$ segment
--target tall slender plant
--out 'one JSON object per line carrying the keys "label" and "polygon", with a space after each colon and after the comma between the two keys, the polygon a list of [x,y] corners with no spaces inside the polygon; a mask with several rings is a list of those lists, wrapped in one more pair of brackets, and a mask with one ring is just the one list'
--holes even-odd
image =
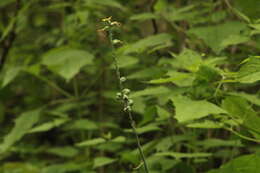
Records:
{"label": "tall slender plant", "polygon": [[129,98],[130,90],[124,86],[124,82],[126,81],[126,77],[122,76],[119,68],[117,56],[115,52],[115,45],[120,43],[123,41],[116,39],[114,39],[113,34],[113,30],[115,27],[119,27],[121,25],[120,23],[116,21],[112,21],[112,17],[108,17],[101,20],[105,23],[105,27],[101,30],[109,32],[108,33],[109,39],[111,45],[112,53],[114,64],[116,71],[116,75],[119,85],[120,92],[118,92],[116,96],[118,100],[122,103],[125,114],[127,114],[130,122],[131,127],[136,139],[137,145],[144,167],[146,173],[149,173],[149,171],[145,157],[140,141],[136,128],[136,124],[132,114],[132,110],[133,100]]}

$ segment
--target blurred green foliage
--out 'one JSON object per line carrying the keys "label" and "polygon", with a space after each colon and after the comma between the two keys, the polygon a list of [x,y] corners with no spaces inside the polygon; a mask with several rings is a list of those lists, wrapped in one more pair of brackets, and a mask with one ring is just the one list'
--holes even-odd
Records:
{"label": "blurred green foliage", "polygon": [[[0,94],[1,98],[0,105],[0,173],[105,173],[144,172],[134,136],[128,119],[122,110],[122,105],[116,101],[115,96],[119,89],[112,54],[116,54],[122,75],[126,77],[126,86],[132,90],[130,97],[134,100],[133,115],[137,125],[137,129],[149,168],[151,173],[170,173],[174,172],[191,173],[236,173],[259,173],[260,111],[259,85],[260,77],[260,0],[210,0],[206,1],[196,0],[132,0],[0,0]],[[108,37],[101,19],[109,17],[121,23],[121,27],[114,30],[114,39],[121,40],[123,44],[116,45],[116,51],[112,52]]]}

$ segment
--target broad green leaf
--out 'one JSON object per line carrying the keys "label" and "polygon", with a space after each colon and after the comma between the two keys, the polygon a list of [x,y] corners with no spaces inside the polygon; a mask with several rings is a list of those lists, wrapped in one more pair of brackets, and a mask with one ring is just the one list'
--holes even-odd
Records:
{"label": "broad green leaf", "polygon": [[6,151],[14,144],[22,138],[28,131],[38,120],[40,116],[41,110],[42,109],[37,109],[35,110],[29,111],[21,114],[15,121],[15,125],[11,131],[11,132],[7,134],[4,138],[4,140],[0,147],[0,153],[2,153]]}
{"label": "broad green leaf", "polygon": [[250,155],[246,155],[238,157],[223,165],[218,169],[213,171],[209,171],[208,173],[255,173],[259,172],[260,168],[260,158],[259,154],[248,154]]}
{"label": "broad green leaf", "polygon": [[229,96],[231,97],[226,97],[224,101],[223,99],[222,105],[223,109],[227,110],[227,111],[230,116],[238,118],[242,120],[243,125],[247,127],[249,131],[250,132],[258,139],[260,139],[260,118],[257,114],[251,107],[248,102],[244,98],[235,96]]}
{"label": "broad green leaf", "polygon": [[15,66],[11,66],[7,68],[4,74],[3,78],[2,87],[4,87],[10,83],[10,82],[14,80],[17,75],[19,74],[22,69],[22,67]]}
{"label": "broad green leaf", "polygon": [[97,124],[93,121],[86,119],[80,119],[75,121],[65,126],[66,131],[67,130],[94,130],[98,129],[98,128]]}
{"label": "broad green leaf", "polygon": [[145,106],[146,108],[145,102],[145,98],[141,97],[135,97],[137,98],[133,98],[134,104],[132,107],[132,110],[135,112],[142,114],[145,112]]}
{"label": "broad green leaf", "polygon": [[94,138],[96,139],[92,139],[81,142],[76,144],[76,146],[83,147],[88,146],[92,146],[100,144],[106,142],[106,140],[102,138]]}
{"label": "broad green leaf", "polygon": [[118,143],[122,143],[126,142],[126,137],[122,136],[119,136],[111,140],[111,142]]}
{"label": "broad green leaf", "polygon": [[142,69],[133,73],[127,76],[129,77],[126,78],[131,79],[136,79],[151,78],[161,77],[164,73],[165,72],[161,69],[156,67],[151,67],[143,69]]}
{"label": "broad green leaf", "polygon": [[44,167],[41,171],[41,173],[64,173],[73,172],[81,170],[81,169],[85,167],[84,166],[76,163],[77,162],[66,162],[68,163],[55,164],[49,165],[51,166]]}
{"label": "broad green leaf", "polygon": [[229,96],[231,97],[226,97],[222,102],[222,108],[226,110],[230,115],[234,117],[241,118],[243,120],[248,116],[250,115],[248,114],[252,114],[254,113],[250,106],[245,99],[244,99],[240,97],[234,96]]}
{"label": "broad green leaf", "polygon": [[237,80],[242,83],[253,83],[260,80],[260,56],[253,56],[246,59],[246,63],[242,65],[242,66],[238,72],[237,77],[238,75]]}
{"label": "broad green leaf", "polygon": [[211,21],[216,23],[219,22],[220,22],[227,17],[227,12],[225,11],[217,11],[213,13],[211,13],[213,14],[209,16],[209,17]]}
{"label": "broad green leaf", "polygon": [[159,106],[156,106],[157,110],[157,115],[159,116],[155,119],[158,121],[166,120],[170,118],[171,114],[167,111]]}
{"label": "broad green leaf", "polygon": [[[222,46],[223,42],[233,35],[232,37],[239,37],[236,35],[240,35],[240,32],[246,29],[247,28],[246,24],[235,21],[233,22],[226,22],[226,23],[213,26],[199,27],[196,28],[196,27],[189,30],[189,33],[196,35],[197,37],[201,39],[216,53],[220,53],[225,47]],[[229,42],[227,41],[226,41],[227,43]],[[225,45],[226,46],[229,44]]]}
{"label": "broad green leaf", "polygon": [[78,150],[73,147],[67,146],[63,147],[57,147],[48,149],[47,152],[61,157],[68,157],[68,158],[76,156],[79,152]]}
{"label": "broad green leaf", "polygon": [[50,70],[58,74],[64,78],[68,81],[76,75],[80,70],[83,66],[87,65],[92,63],[93,55],[87,52],[87,51],[66,47],[59,47],[61,48],[56,48],[51,50],[44,55],[43,57],[42,64],[46,65]]}
{"label": "broad green leaf", "polygon": [[193,135],[195,134],[190,135],[192,134],[185,134],[183,135],[174,135],[174,138],[173,136],[165,137],[158,140],[160,140],[156,146],[156,150],[159,151],[163,151],[165,152],[169,150],[171,146],[177,143],[180,143],[184,141],[188,141],[192,140],[193,141],[195,136]]}
{"label": "broad green leaf", "polygon": [[116,159],[114,159],[106,157],[97,157],[94,159],[94,163],[93,167],[94,169],[97,168],[110,164],[116,161]]}
{"label": "broad green leaf", "polygon": [[[134,57],[130,56],[120,56],[118,59],[118,64],[119,68],[123,68],[128,67],[134,65],[138,63],[138,59]],[[113,68],[115,68],[114,65]]]}
{"label": "broad green leaf", "polygon": [[157,113],[156,111],[156,107],[154,106],[148,106],[145,108],[145,112],[143,113],[142,120],[139,124],[138,122],[138,125],[141,126],[148,123],[149,122],[150,122],[155,119]]}
{"label": "broad green leaf", "polygon": [[252,24],[248,26],[251,26],[253,29],[250,34],[251,36],[255,35],[260,34],[260,24]]}
{"label": "broad green leaf", "polygon": [[162,86],[158,87],[155,87],[147,88],[143,90],[134,92],[130,95],[131,97],[132,98],[151,95],[157,95],[169,93],[171,91],[167,88]]}
{"label": "broad green leaf", "polygon": [[134,20],[141,21],[154,19],[158,18],[158,16],[152,13],[140,13],[142,14],[137,14],[130,17],[130,20]]}
{"label": "broad green leaf", "polygon": [[187,97],[181,96],[176,96],[172,98],[172,100],[176,109],[176,113],[175,117],[180,123],[198,119],[205,117],[211,114],[218,114],[225,113],[227,112],[216,105],[209,102],[205,100],[195,101],[197,100],[192,100]]}
{"label": "broad green leaf", "polygon": [[55,119],[49,122],[45,123],[42,124],[35,127],[31,129],[28,133],[32,133],[43,132],[48,131],[63,124],[69,120],[70,119],[66,119],[60,118],[59,119]]}
{"label": "broad green leaf", "polygon": [[250,38],[248,36],[238,35],[230,35],[230,36],[223,40],[220,45],[221,47],[225,48],[231,45],[234,45],[244,43],[250,41]]}
{"label": "broad green leaf", "polygon": [[166,74],[170,76],[171,77],[165,78],[155,79],[148,82],[152,84],[157,84],[172,83],[176,84],[178,86],[183,87],[187,86],[191,86],[194,79],[195,79],[194,75],[190,73],[186,73],[174,71],[170,71]]}
{"label": "broad green leaf", "polygon": [[140,53],[152,48],[154,48],[156,46],[160,46],[167,43],[168,42],[170,42],[173,37],[172,35],[164,33],[160,34],[149,36],[136,42],[126,46],[125,48],[124,46],[124,54],[135,53]]}
{"label": "broad green leaf", "polygon": [[254,104],[260,106],[260,98],[258,97],[256,96],[258,95],[249,94],[242,92],[229,92],[228,94],[241,97],[245,98],[245,99]]}
{"label": "broad green leaf", "polygon": [[202,128],[209,129],[213,128],[211,129],[218,128],[222,128],[223,126],[222,124],[212,121],[206,120],[208,121],[199,122],[191,123],[187,125],[187,127],[194,128]]}
{"label": "broad green leaf", "polygon": [[156,153],[155,156],[166,156],[173,157],[177,159],[186,158],[196,158],[205,157],[209,157],[213,155],[210,153],[187,153],[171,152],[158,152],[160,153]]}
{"label": "broad green leaf", "polygon": [[196,52],[192,50],[188,49],[184,49],[180,54],[176,56],[176,58],[177,64],[175,66],[179,68],[188,70],[192,72],[196,72],[199,68],[199,67],[202,63],[202,60],[201,55],[200,55]]}
{"label": "broad green leaf", "polygon": [[168,6],[168,4],[167,0],[158,0],[160,1],[156,1],[155,5],[154,3],[154,8],[156,12],[161,12],[166,10]]}
{"label": "broad green leaf", "polygon": [[205,147],[206,149],[218,147],[242,147],[244,146],[241,142],[240,140],[227,140],[219,139],[209,138],[211,139],[207,139],[202,141],[198,141],[197,140],[196,145],[199,145]]}

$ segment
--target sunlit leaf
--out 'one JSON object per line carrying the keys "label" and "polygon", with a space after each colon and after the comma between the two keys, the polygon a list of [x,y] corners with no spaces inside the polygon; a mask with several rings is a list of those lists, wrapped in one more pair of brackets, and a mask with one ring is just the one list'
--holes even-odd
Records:
{"label": "sunlit leaf", "polygon": [[130,17],[130,20],[136,20],[141,21],[154,19],[158,18],[158,16],[152,13],[140,13],[142,14],[137,14]]}
{"label": "sunlit leaf", "polygon": [[139,53],[143,52],[148,49],[150,49],[156,46],[159,46],[166,43],[166,42],[170,42],[173,37],[172,35],[164,33],[160,34],[159,34],[147,37],[138,41],[137,42],[130,45],[127,45],[124,51],[125,54],[134,53]]}
{"label": "sunlit leaf", "polygon": [[116,159],[114,159],[106,157],[96,157],[94,160],[94,164],[93,168],[98,168],[112,163],[116,161]]}
{"label": "sunlit leaf", "polygon": [[[230,44],[225,44],[223,43],[227,38],[228,40],[231,35],[234,35],[230,38],[235,37],[239,37],[240,33],[241,31],[246,30],[247,26],[243,23],[237,22],[226,22],[226,23],[213,26],[199,27],[195,28],[191,28],[189,31],[189,33],[194,34],[199,38],[203,40],[215,53],[220,53],[225,47],[223,46],[226,46]],[[241,41],[245,41],[244,39]],[[236,40],[235,40],[236,42],[238,41]],[[226,41],[227,43],[229,42],[227,41]]]}
{"label": "sunlit leaf", "polygon": [[185,122],[202,118],[203,117],[205,117],[211,114],[218,114],[225,113],[227,112],[216,105],[209,102],[205,100],[200,100],[198,101],[189,99],[189,98],[181,96],[177,96],[172,98],[173,103],[176,108],[176,114],[175,118],[180,122]]}
{"label": "sunlit leaf", "polygon": [[82,147],[87,146],[92,146],[106,142],[106,140],[102,138],[94,138],[96,139],[92,139],[81,142],[76,144],[76,146]]}
{"label": "sunlit leaf", "polygon": [[52,129],[53,128],[57,127],[63,124],[69,120],[67,119],[53,119],[55,120],[45,123],[44,123],[31,129],[29,132],[29,133],[44,132]]}
{"label": "sunlit leaf", "polygon": [[160,153],[161,152],[157,153],[154,155],[159,156],[166,156],[173,157],[177,159],[186,158],[196,158],[205,157],[209,157],[213,155],[210,153],[187,153],[171,152],[162,152]]}
{"label": "sunlit leaf", "polygon": [[238,81],[242,83],[253,83],[260,80],[260,57],[258,56],[252,56],[247,59],[246,63],[242,65],[242,66],[238,72]]}
{"label": "sunlit leaf", "polygon": [[82,50],[75,49],[67,47],[62,47],[60,48],[52,49],[43,56],[42,64],[46,65],[50,70],[58,74],[64,78],[68,81],[76,75],[80,70],[83,66],[87,65],[92,63],[93,55],[92,55],[86,51]]}
{"label": "sunlit leaf", "polygon": [[22,138],[34,124],[38,121],[41,111],[41,109],[37,109],[35,110],[29,111],[21,114],[15,121],[15,125],[12,129],[10,133],[7,134],[4,138],[4,140],[0,147],[0,151],[1,153],[6,151],[14,144]]}
{"label": "sunlit leaf", "polygon": [[207,172],[210,173],[229,173],[233,172],[246,173],[255,173],[259,171],[260,169],[260,156],[257,154],[250,154],[248,155],[241,156],[239,157],[234,159],[227,163],[223,165],[218,169],[213,171],[214,170]]}

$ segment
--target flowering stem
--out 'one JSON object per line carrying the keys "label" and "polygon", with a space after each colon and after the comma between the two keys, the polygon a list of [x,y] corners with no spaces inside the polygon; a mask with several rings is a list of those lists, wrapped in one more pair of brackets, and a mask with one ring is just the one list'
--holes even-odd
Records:
{"label": "flowering stem", "polygon": [[[128,98],[128,93],[129,95],[130,90],[126,88],[124,88],[123,83],[126,79],[124,79],[126,78],[121,76],[120,69],[118,63],[117,57],[115,54],[115,50],[113,37],[113,33],[111,28],[108,28],[109,40],[111,45],[114,63],[116,71],[117,78],[119,83],[120,93],[118,93],[119,99],[121,99],[123,103],[124,109],[124,110],[127,114],[131,125],[132,130],[135,136],[138,148],[144,167],[146,173],[149,173],[149,170],[146,161],[145,157],[136,128],[136,124],[133,118],[131,108],[133,100],[132,102],[132,100]],[[111,22],[111,16],[107,21],[110,25],[118,22]]]}

